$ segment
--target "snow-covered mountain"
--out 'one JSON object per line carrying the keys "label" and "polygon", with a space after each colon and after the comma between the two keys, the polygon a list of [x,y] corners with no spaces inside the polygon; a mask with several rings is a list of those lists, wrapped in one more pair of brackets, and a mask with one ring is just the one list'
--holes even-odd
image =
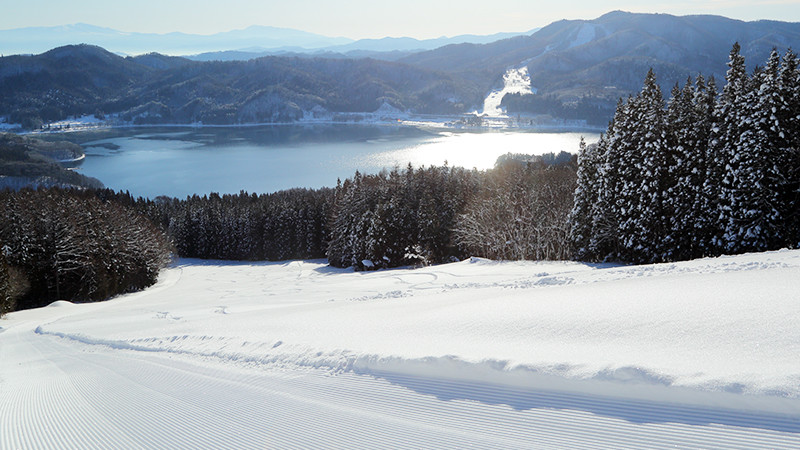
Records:
{"label": "snow-covered mountain", "polygon": [[668,93],[674,84],[701,73],[707,78],[712,74],[721,83],[726,71],[727,58],[733,44],[738,41],[750,68],[764,64],[772,49],[800,48],[800,23],[768,21],[745,22],[718,16],[676,16],[665,14],[638,14],[616,11],[592,20],[564,20],[555,22],[528,36],[521,36],[484,45],[461,44],[413,54],[399,61],[438,70],[494,77],[494,83],[500,85],[502,75],[508,67],[527,66],[533,86],[545,95],[553,95],[564,101],[574,102],[581,98],[595,99],[613,106],[619,98],[638,91],[649,68],[654,68],[664,92]]}
{"label": "snow-covered mountain", "polygon": [[[423,41],[407,38],[391,38],[358,41],[320,36],[294,30],[260,27],[209,36],[194,36],[175,33],[164,35],[141,35],[82,25],[57,28],[0,31],[0,53],[8,54],[21,43],[37,43],[45,48],[56,45],[52,39],[98,43],[111,50],[138,53],[157,51],[184,54],[194,53],[197,60],[246,60],[265,55],[311,55],[320,60],[374,58],[400,63],[386,66],[385,73],[400,78],[400,89],[417,79],[405,77],[405,71],[417,73],[421,70],[445,80],[441,83],[429,83],[412,93],[418,98],[408,100],[406,92],[392,93],[383,83],[367,86],[353,86],[358,95],[348,95],[343,102],[351,102],[362,94],[380,90],[366,107],[347,105],[346,111],[372,111],[383,103],[378,98],[399,99],[391,106],[426,113],[465,113],[479,107],[488,94],[501,88],[508,70],[527,67],[532,91],[539,93],[505,109],[512,113],[550,114],[561,118],[580,119],[604,126],[613,114],[617,100],[639,92],[647,70],[653,67],[663,92],[668,93],[674,85],[696,75],[714,76],[722,86],[728,55],[734,42],[738,42],[749,69],[764,64],[771,49],[800,48],[800,23],[766,21],[744,22],[717,16],[675,16],[663,14],[635,14],[617,11],[592,20],[559,21],[528,35],[461,36]],[[9,95],[33,102],[26,115],[37,115],[45,102],[41,97],[54,83],[35,85],[45,77],[22,58],[5,58],[0,63],[0,78],[14,78],[11,82],[2,80]],[[80,89],[65,91],[80,104],[87,95],[93,98],[89,108],[68,106],[73,113],[91,113],[98,108],[110,111],[121,103],[143,106],[158,96],[149,92],[141,99],[99,105],[105,93],[87,92],[86,86],[107,76],[101,72],[79,79],[56,66],[52,68],[51,78],[77,80]],[[232,100],[218,97],[229,89],[222,81],[214,80],[215,88],[194,96],[211,99],[214,119],[230,115],[224,109]],[[151,55],[138,60],[151,69],[161,70],[186,66],[189,61]],[[190,69],[173,74],[167,80],[201,82]],[[293,94],[307,95],[291,87],[292,99],[282,95],[283,106],[308,104]],[[0,115],[12,116],[20,108],[15,104],[0,109]],[[338,84],[353,84],[344,77],[329,78],[325,72],[324,78]],[[236,73],[232,66],[217,65],[218,73]],[[273,61],[296,65],[307,65],[287,58]],[[56,111],[65,111],[62,99],[56,99]],[[130,85],[140,90],[149,86],[138,81]],[[91,64],[80,69],[83,73],[95,69]],[[339,106],[319,104],[332,112]],[[103,86],[126,81],[127,75]],[[288,111],[282,111],[295,118],[300,110]],[[349,65],[376,65],[360,61]],[[42,76],[21,76],[28,71]],[[149,87],[162,87],[160,79]],[[321,85],[315,80],[310,85],[315,89]],[[284,80],[307,80],[306,76]],[[127,93],[110,95],[118,99]],[[302,82],[305,91],[310,84]],[[255,91],[247,91],[243,99]]]}
{"label": "snow-covered mountain", "polygon": [[362,272],[331,268],[322,261],[259,263],[184,260],[163,272],[157,286],[102,303],[74,304],[60,301],[44,308],[15,312],[0,322],[0,448],[69,447],[325,447],[348,448],[401,447],[430,448],[800,448],[800,328],[796,327],[800,311],[800,251],[792,250],[644,266],[593,265],[569,262],[497,262],[475,259],[433,267]]}

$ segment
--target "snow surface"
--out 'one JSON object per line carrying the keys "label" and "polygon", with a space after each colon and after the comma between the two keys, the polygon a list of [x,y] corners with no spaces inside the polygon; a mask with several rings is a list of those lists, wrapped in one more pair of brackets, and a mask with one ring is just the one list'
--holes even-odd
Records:
{"label": "snow surface", "polygon": [[598,33],[598,29],[603,29],[600,25],[588,23],[584,23],[578,30],[575,34],[574,40],[569,44],[567,48],[573,48],[578,47],[585,44],[593,41],[596,37]]}
{"label": "snow surface", "polygon": [[7,117],[4,117],[0,116],[0,132],[10,131],[15,130],[17,130],[21,128],[20,124],[9,123]]}
{"label": "snow surface", "polygon": [[53,128],[77,128],[96,127],[107,123],[106,119],[99,119],[93,115],[83,115],[85,116],[71,117],[67,119],[50,123],[49,125]]}
{"label": "snow surface", "polygon": [[329,268],[324,261],[253,263],[183,260],[163,273],[157,285],[145,291],[96,304],[55,303],[49,307],[13,313],[0,323],[0,448],[57,447],[415,447],[552,448],[693,447],[798,448],[800,439],[800,251],[783,251],[642,266],[592,265],[568,262],[495,262],[478,258],[435,267],[359,272]]}
{"label": "snow surface", "polygon": [[509,69],[504,75],[504,84],[503,88],[490,92],[484,101],[483,111],[480,113],[489,117],[506,117],[505,113],[501,105],[502,100],[506,94],[514,94],[518,93],[523,95],[536,93],[535,89],[531,87],[531,82],[527,67],[522,67]]}

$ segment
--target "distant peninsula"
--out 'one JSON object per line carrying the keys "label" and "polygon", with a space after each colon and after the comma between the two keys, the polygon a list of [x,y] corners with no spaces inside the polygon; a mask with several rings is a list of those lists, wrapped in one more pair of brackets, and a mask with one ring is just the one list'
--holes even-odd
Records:
{"label": "distant peninsula", "polygon": [[86,188],[104,188],[103,184],[98,180],[67,169],[60,163],[74,162],[86,157],[80,145],[64,141],[49,142],[24,136],[20,136],[10,133],[0,133],[0,189],[7,189],[18,190],[24,188],[53,187]]}

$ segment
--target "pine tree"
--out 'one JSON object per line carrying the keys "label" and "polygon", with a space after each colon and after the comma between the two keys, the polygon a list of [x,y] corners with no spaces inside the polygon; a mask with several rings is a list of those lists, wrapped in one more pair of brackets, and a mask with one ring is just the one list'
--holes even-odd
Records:
{"label": "pine tree", "polygon": [[693,103],[695,96],[695,88],[690,78],[681,90],[676,83],[667,107],[666,122],[669,143],[668,147],[665,186],[664,207],[673,244],[670,248],[666,248],[666,259],[686,259],[692,252],[692,246],[695,241],[693,233],[693,208],[695,197],[692,175],[693,166],[697,161],[697,145],[694,125],[695,117]]}
{"label": "pine tree", "polygon": [[702,224],[709,220],[704,218],[705,211],[704,187],[707,169],[708,139],[711,123],[715,92],[708,90],[703,77],[699,75],[694,83],[689,79],[681,90],[675,89],[668,105],[666,125],[668,130],[669,151],[667,165],[666,189],[664,197],[666,213],[673,244],[665,253],[665,258],[672,260],[684,260],[703,256],[705,252],[704,240],[709,239],[704,234]]}
{"label": "pine tree", "polygon": [[744,117],[731,161],[730,169],[726,175],[728,192],[727,200],[730,210],[723,238],[728,252],[762,251],[780,247],[786,240],[784,226],[786,221],[779,207],[780,200],[779,189],[786,184],[785,162],[781,150],[786,147],[782,126],[776,112],[784,108],[779,83],[780,57],[774,49],[763,71],[754,74],[747,92],[742,110]]}
{"label": "pine tree", "polygon": [[628,102],[629,113],[629,122],[624,125],[622,156],[623,163],[620,169],[621,184],[617,198],[617,205],[619,217],[619,229],[623,260],[639,262],[650,262],[663,260],[666,247],[672,245],[671,237],[667,231],[665,224],[666,219],[663,204],[667,145],[664,121],[664,100],[652,69],[649,69],[642,91],[633,100]]}
{"label": "pine tree", "polygon": [[336,267],[349,267],[352,263],[352,258],[349,249],[350,236],[355,232],[355,215],[356,211],[351,211],[355,206],[355,192],[359,187],[361,180],[361,174],[357,171],[353,180],[348,179],[342,184],[338,184],[335,191],[334,212],[334,216],[332,219],[330,229],[331,234],[327,251],[327,256],[330,264]]}
{"label": "pine tree", "polygon": [[744,58],[740,53],[740,47],[737,41],[733,46],[729,56],[728,69],[726,76],[726,82],[715,108],[714,121],[709,147],[709,164],[706,183],[707,191],[715,192],[716,206],[716,228],[714,232],[713,245],[716,251],[723,252],[732,250],[729,240],[729,231],[733,225],[733,211],[736,201],[735,178],[739,168],[739,160],[737,148],[742,126],[746,119],[743,115],[745,108],[748,83]]}
{"label": "pine tree", "polygon": [[786,245],[793,248],[800,248],[800,69],[797,56],[790,48],[784,56],[779,75],[779,83],[781,95],[784,101],[784,108],[775,112],[784,134],[785,146],[781,151],[787,179],[781,191],[781,198],[779,207],[786,221],[787,238]]}
{"label": "pine tree", "polygon": [[597,148],[597,154],[599,162],[597,171],[598,187],[597,200],[591,209],[592,229],[589,247],[589,253],[595,260],[612,260],[620,258],[618,200],[620,181],[620,168],[623,163],[621,148],[623,143],[624,135],[621,124],[627,124],[627,108],[625,103],[620,99],[617,105],[616,112],[605,134],[601,135]]}
{"label": "pine tree", "polygon": [[5,255],[4,246],[0,245],[0,318],[14,309],[9,269]]}
{"label": "pine tree", "polygon": [[577,177],[577,183],[574,195],[573,207],[569,217],[570,229],[570,244],[573,256],[578,260],[587,260],[593,257],[590,247],[592,235],[592,207],[597,203],[600,184],[598,172],[601,164],[601,157],[598,145],[587,146],[582,137],[579,146]]}
{"label": "pine tree", "polygon": [[694,231],[695,241],[693,247],[692,258],[714,255],[717,252],[713,241],[718,229],[718,204],[719,195],[718,184],[710,185],[715,182],[708,179],[713,173],[713,151],[711,146],[717,98],[717,92],[716,81],[712,75],[706,84],[702,76],[698,76],[696,83],[695,96],[693,103],[696,113],[697,121],[695,125],[697,134],[696,139],[698,146],[697,156],[698,160],[692,170],[692,184],[695,188],[694,223]]}

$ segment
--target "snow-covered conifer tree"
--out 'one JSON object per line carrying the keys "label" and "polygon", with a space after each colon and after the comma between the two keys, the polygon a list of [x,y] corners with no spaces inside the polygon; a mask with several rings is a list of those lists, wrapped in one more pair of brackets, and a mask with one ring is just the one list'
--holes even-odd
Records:
{"label": "snow-covered conifer tree", "polygon": [[715,93],[707,89],[703,76],[698,76],[694,84],[690,78],[682,89],[674,91],[667,110],[666,124],[668,128],[669,151],[664,200],[670,232],[673,238],[673,246],[665,251],[665,259],[674,260],[684,260],[702,256],[705,252],[703,242],[708,237],[704,236],[702,224],[707,222],[704,195],[704,186],[707,168],[708,138],[710,130]]}
{"label": "snow-covered conifer tree", "polygon": [[620,182],[620,167],[623,163],[621,153],[623,131],[618,124],[627,123],[627,108],[625,103],[620,99],[617,105],[616,112],[605,134],[601,135],[597,148],[599,163],[597,171],[597,176],[599,189],[596,202],[592,206],[591,214],[592,222],[592,231],[589,246],[589,252],[593,259],[602,260],[619,258],[619,221],[617,201],[618,189]]}
{"label": "snow-covered conifer tree", "polygon": [[3,251],[4,246],[0,244],[0,317],[13,310],[13,302],[9,268],[6,259],[4,249]]}
{"label": "snow-covered conifer tree", "polygon": [[598,171],[602,162],[599,153],[599,145],[587,146],[582,137],[579,146],[577,177],[577,181],[572,210],[570,214],[570,244],[575,258],[579,260],[592,259],[590,244],[592,236],[592,207],[598,200],[598,194],[600,189]]}
{"label": "snow-covered conifer tree", "polygon": [[668,102],[665,125],[668,133],[668,147],[664,185],[664,208],[668,222],[667,226],[673,242],[672,247],[665,247],[665,259],[680,259],[689,257],[694,240],[693,229],[695,193],[691,177],[693,166],[697,159],[697,145],[694,125],[695,117],[693,103],[695,96],[695,86],[690,78],[681,90],[676,83]]}
{"label": "snow-covered conifer tree", "polygon": [[717,99],[717,91],[716,82],[713,76],[706,82],[700,74],[696,81],[695,97],[693,103],[697,120],[695,125],[698,148],[697,160],[692,170],[692,178],[696,191],[694,215],[694,238],[692,258],[712,255],[716,253],[713,241],[717,233],[718,203],[719,194],[718,185],[711,186],[708,178],[711,174],[712,160],[711,138],[715,117],[715,111]]}
{"label": "snow-covered conifer tree", "polygon": [[664,100],[652,69],[647,74],[642,91],[629,104],[629,121],[624,139],[623,164],[620,169],[621,187],[617,198],[620,218],[619,227],[623,254],[623,258],[630,261],[658,261],[664,258],[664,249],[672,244],[672,238],[666,230],[663,206],[667,143],[664,121]]}
{"label": "snow-covered conifer tree", "polygon": [[785,148],[785,134],[777,112],[786,108],[779,87],[780,56],[777,51],[773,50],[763,71],[753,75],[751,88],[746,92],[742,110],[744,116],[731,160],[730,168],[726,174],[726,205],[731,208],[725,224],[724,242],[727,252],[761,251],[781,246],[786,239],[784,227],[785,219],[779,206],[780,200],[779,190],[787,183],[787,177],[785,163],[781,149]]}
{"label": "snow-covered conifer tree", "polygon": [[737,153],[737,147],[742,126],[746,120],[744,114],[748,81],[744,58],[740,53],[740,45],[735,42],[730,53],[725,85],[714,110],[714,123],[709,145],[709,164],[706,182],[706,188],[708,192],[716,191],[716,221],[717,227],[713,241],[714,246],[720,253],[728,250],[727,232],[733,219],[733,204],[735,200],[734,183],[739,164]]}
{"label": "snow-covered conifer tree", "polygon": [[790,48],[784,56],[780,70],[779,81],[780,90],[784,103],[783,108],[775,112],[784,134],[785,146],[781,151],[787,177],[787,181],[781,192],[780,208],[786,220],[787,238],[786,245],[796,248],[800,247],[800,69],[797,55]]}

